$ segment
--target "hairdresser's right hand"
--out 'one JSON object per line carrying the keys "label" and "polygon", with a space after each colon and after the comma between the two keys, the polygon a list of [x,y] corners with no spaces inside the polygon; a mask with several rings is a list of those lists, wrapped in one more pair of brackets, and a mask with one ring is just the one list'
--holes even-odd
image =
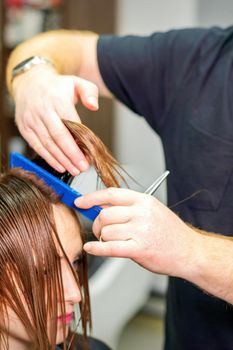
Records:
{"label": "hairdresser's right hand", "polygon": [[196,257],[196,253],[199,253],[202,241],[198,234],[188,226],[175,214],[152,196],[126,189],[109,188],[84,195],[75,200],[76,206],[83,209],[89,208],[95,205],[99,205],[104,207],[93,223],[93,232],[100,241],[92,241],[85,244],[83,249],[90,254],[100,256],[106,256],[126,258],[130,258],[137,263],[150,271],[185,278],[192,272],[190,266],[195,266]]}
{"label": "hairdresser's right hand", "polygon": [[73,121],[80,122],[80,119],[75,108],[75,104],[81,102],[87,109],[95,111],[98,109],[98,90],[96,85],[86,80],[73,76],[58,75],[53,69],[43,66],[38,66],[19,76],[13,81],[13,93],[16,105],[16,123],[21,134],[34,150],[48,162],[52,167],[61,172],[68,170],[71,174],[76,175],[80,172],[88,169],[88,163],[85,157],[76,144],[72,136],[63,124],[61,119],[68,119]]}

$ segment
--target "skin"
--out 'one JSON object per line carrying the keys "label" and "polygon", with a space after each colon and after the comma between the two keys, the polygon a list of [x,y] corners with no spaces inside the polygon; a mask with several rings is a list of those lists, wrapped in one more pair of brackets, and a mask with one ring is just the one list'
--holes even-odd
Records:
{"label": "skin", "polygon": [[[16,105],[16,123],[22,135],[33,148],[39,154],[52,166],[59,171],[68,170],[73,176],[88,168],[88,162],[61,121],[62,118],[80,122],[80,118],[75,110],[74,105],[79,102],[92,111],[98,110],[98,95],[111,96],[103,81],[97,63],[96,52],[97,34],[85,32],[81,35],[79,31],[56,31],[49,33],[45,33],[20,45],[11,55],[7,68],[7,80],[8,88],[14,98]],[[55,66],[41,65],[17,77],[11,82],[11,71],[16,64],[33,55],[39,55],[47,57]],[[65,67],[62,60],[66,62]],[[61,46],[65,49],[60,50]]]}
{"label": "skin", "polygon": [[[75,217],[71,213],[69,209],[63,205],[59,204],[53,205],[53,208],[58,234],[64,249],[69,259],[72,264],[78,260],[82,251],[82,244],[78,225]],[[21,322],[11,310],[8,310],[9,320],[9,350],[28,350],[35,349],[24,327]],[[65,304],[67,314],[74,312],[74,305],[81,301],[81,295],[80,290],[76,283],[65,259],[61,252],[60,254],[61,258],[62,274],[64,286]],[[58,320],[57,341],[57,345],[63,341],[62,321]],[[68,335],[68,331],[70,324],[66,324],[66,332]]]}
{"label": "skin", "polygon": [[97,238],[103,240],[98,242],[89,242],[84,245],[84,250],[91,254],[101,256],[123,257],[130,258],[145,268],[153,272],[184,278],[208,292],[233,304],[233,292],[232,288],[233,280],[233,261],[232,257],[233,247],[233,242],[232,238],[214,234],[205,233],[186,224],[176,215],[154,197],[126,189],[111,188],[84,195],[75,200],[75,204],[81,208],[88,208],[94,205],[99,205],[105,207],[93,223],[93,231]]}
{"label": "skin", "polygon": [[[66,169],[74,175],[87,169],[88,162],[61,121],[62,118],[80,122],[80,118],[74,108],[75,103],[81,103],[87,108],[93,111],[98,110],[98,95],[110,97],[110,93],[103,81],[98,67],[96,50],[98,37],[95,33],[74,31],[55,31],[41,34],[19,45],[13,52],[9,60],[7,68],[7,79],[8,89],[16,102],[16,122],[22,135],[32,147],[52,166],[59,171]],[[84,248],[90,253],[97,255],[122,256],[131,258],[138,263],[151,271],[168,274],[185,278],[211,293],[232,303],[233,299],[232,287],[233,265],[232,261],[233,251],[232,240],[223,236],[209,233],[189,227],[163,205],[145,195],[129,191],[124,192],[124,200],[120,189],[115,191],[111,189],[85,196],[77,200],[76,204],[81,207],[89,207],[95,205],[109,204],[113,207],[104,209],[94,223],[93,229],[97,237],[101,236],[107,242],[87,243]],[[54,66],[42,65],[34,68],[11,81],[11,74],[13,67],[23,60],[34,55],[44,56],[52,62]]]}

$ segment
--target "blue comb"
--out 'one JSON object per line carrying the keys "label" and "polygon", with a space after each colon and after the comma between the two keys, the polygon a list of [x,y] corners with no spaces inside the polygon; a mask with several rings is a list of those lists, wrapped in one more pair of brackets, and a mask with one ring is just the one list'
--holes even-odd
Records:
{"label": "blue comb", "polygon": [[[33,172],[55,191],[59,196],[61,201],[66,205],[76,210],[89,219],[93,221],[99,214],[102,209],[100,206],[94,206],[90,208],[86,209],[77,208],[74,204],[74,200],[78,197],[82,196],[82,194],[70,187],[68,184],[73,177],[67,172],[63,174],[58,173],[52,168],[43,160],[39,157],[32,161],[28,159],[22,155],[16,152],[12,152],[10,155],[10,168],[21,168],[30,172]],[[36,162],[42,165],[36,164]]]}

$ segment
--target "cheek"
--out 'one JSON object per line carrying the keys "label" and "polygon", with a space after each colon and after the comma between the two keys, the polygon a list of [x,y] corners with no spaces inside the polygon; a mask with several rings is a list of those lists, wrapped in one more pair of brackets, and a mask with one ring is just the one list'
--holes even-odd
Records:
{"label": "cheek", "polygon": [[[30,342],[30,339],[28,334],[24,326],[21,321],[18,317],[14,312],[14,311],[9,308],[7,308],[8,320],[6,323],[7,331],[7,335],[9,338],[15,338],[18,340],[20,340],[26,342]],[[0,324],[3,329],[4,329],[4,325],[2,321],[0,321]]]}
{"label": "cheek", "polygon": [[[9,321],[7,325],[6,323],[7,331],[7,335],[9,340],[12,341],[12,339],[17,339],[17,341],[24,342],[30,345],[31,341],[31,340],[24,326],[20,320],[14,312],[10,309],[7,310]],[[62,343],[64,341],[63,334],[63,328],[60,322],[57,326],[57,330],[56,343],[58,344]],[[67,337],[69,329],[69,325],[66,325],[65,332],[65,337]],[[1,320],[0,322],[0,327],[3,328],[4,326],[3,322]],[[48,324],[48,331],[49,333],[50,325],[50,321]]]}

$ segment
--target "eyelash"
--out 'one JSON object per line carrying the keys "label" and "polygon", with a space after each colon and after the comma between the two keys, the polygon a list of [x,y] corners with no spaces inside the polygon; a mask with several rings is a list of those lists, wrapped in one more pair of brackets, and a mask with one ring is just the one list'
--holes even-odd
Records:
{"label": "eyelash", "polygon": [[72,266],[75,268],[73,269],[78,269],[80,266],[82,262],[82,257],[81,257],[77,259],[72,263]]}

